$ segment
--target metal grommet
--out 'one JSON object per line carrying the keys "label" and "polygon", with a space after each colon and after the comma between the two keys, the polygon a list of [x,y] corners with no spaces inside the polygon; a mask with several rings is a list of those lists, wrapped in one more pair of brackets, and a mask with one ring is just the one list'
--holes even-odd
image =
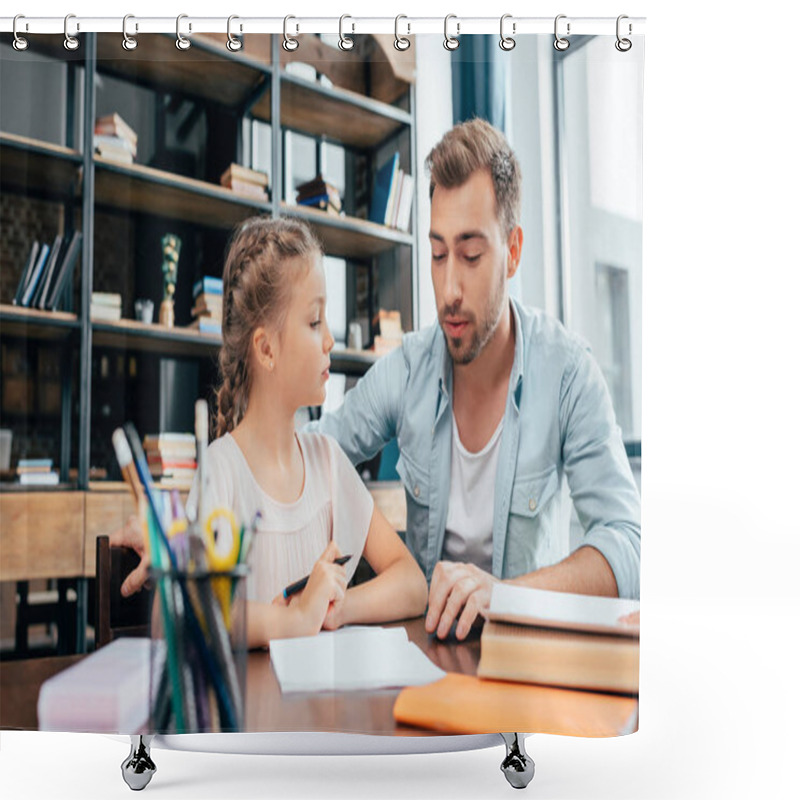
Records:
{"label": "metal grommet", "polygon": [[[444,26],[444,39],[443,46],[449,51],[453,51],[457,49],[460,43],[458,39],[448,35],[448,23],[450,19],[456,18],[456,14],[449,14],[445,17]],[[460,22],[456,22],[456,32],[458,36],[460,33]]]}
{"label": "metal grommet", "polygon": [[[127,32],[127,23],[129,19],[135,19],[134,15],[128,14],[123,17],[122,31],[123,37],[122,46],[125,50],[130,51],[134,50],[138,44],[136,38],[129,36]],[[135,29],[138,33],[138,22],[135,25]]]}
{"label": "metal grommet", "polygon": [[[616,27],[616,37],[615,48],[621,52],[626,52],[630,50],[632,46],[631,40],[627,38],[622,38],[620,34],[621,21],[624,19],[628,19],[628,15],[621,15],[617,18]],[[628,23],[628,35],[632,35],[632,27],[631,23]]]}
{"label": "metal grommet", "polygon": [[283,32],[284,40],[282,44],[283,48],[288,52],[294,52],[299,46],[299,41],[288,33],[288,21],[296,19],[294,16],[288,15],[284,18],[284,23]]}
{"label": "metal grommet", "polygon": [[[188,14],[179,14],[176,20],[176,46],[179,50],[184,51],[188,49],[191,45],[190,40],[181,34],[180,25],[182,19],[188,18]],[[189,31],[191,34],[191,22],[189,25]]]}
{"label": "metal grommet", "polygon": [[[407,19],[407,15],[398,15],[395,19],[395,37],[394,46],[397,51],[405,51],[410,47],[411,43],[409,39],[405,37],[400,37],[398,29],[400,19]],[[410,35],[410,24],[407,23],[408,32]]]}
{"label": "metal grommet", "polygon": [[[510,36],[504,36],[504,26],[505,20],[511,18],[512,14],[505,14],[501,17],[500,24],[500,40],[499,45],[502,50],[507,51],[513,50],[516,44],[515,40]],[[512,33],[516,35],[516,23],[512,22]]]}
{"label": "metal grommet", "polygon": [[[340,49],[344,51],[349,51],[353,49],[355,43],[352,38],[344,36],[343,31],[343,24],[345,19],[353,19],[350,15],[344,15],[340,16],[339,25],[339,40],[338,44]],[[353,23],[352,27],[353,33],[355,29],[355,26]]]}
{"label": "metal grommet", "polygon": [[[25,15],[16,15],[13,20],[13,41],[12,45],[15,50],[20,51],[26,50],[29,46],[28,40],[18,34],[17,30],[18,20],[25,19]],[[28,27],[27,22],[25,26],[27,32]]]}
{"label": "metal grommet", "polygon": [[[68,29],[69,20],[76,18],[76,14],[68,14],[65,16],[64,27],[64,40],[63,45],[66,50],[71,51],[77,50],[80,44],[79,40],[75,37],[69,34]],[[76,26],[76,30],[79,30],[79,22]]]}
{"label": "metal grommet", "polygon": [[[227,32],[228,40],[226,44],[227,49],[232,52],[237,52],[242,49],[243,45],[242,40],[232,34],[231,27],[232,21],[240,18],[234,14],[228,17]],[[240,24],[240,34],[242,31],[242,27]]]}
{"label": "metal grommet", "polygon": [[[568,39],[559,35],[558,28],[559,20],[568,18],[563,14],[556,15],[554,26],[554,34],[555,38],[554,43],[554,48],[559,51],[564,51],[569,47],[570,43]],[[566,27],[567,37],[570,33],[570,23],[567,21],[567,29]]]}

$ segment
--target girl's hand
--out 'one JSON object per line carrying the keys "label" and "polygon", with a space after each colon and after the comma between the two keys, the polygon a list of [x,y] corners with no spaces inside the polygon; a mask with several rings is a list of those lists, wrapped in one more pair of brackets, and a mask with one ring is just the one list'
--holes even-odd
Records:
{"label": "girl's hand", "polygon": [[300,595],[296,604],[314,634],[319,632],[327,618],[331,607],[341,606],[346,590],[346,575],[344,566],[333,563],[335,559],[341,555],[336,543],[331,541],[313,568],[306,586]]}

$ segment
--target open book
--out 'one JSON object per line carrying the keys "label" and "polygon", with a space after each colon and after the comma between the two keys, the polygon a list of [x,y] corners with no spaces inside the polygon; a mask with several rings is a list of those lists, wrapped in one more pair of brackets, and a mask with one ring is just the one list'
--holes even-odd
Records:
{"label": "open book", "polygon": [[599,633],[608,633],[639,637],[639,623],[624,622],[623,618],[640,610],[640,601],[551,591],[499,583],[494,585],[489,610],[483,614],[490,621]]}

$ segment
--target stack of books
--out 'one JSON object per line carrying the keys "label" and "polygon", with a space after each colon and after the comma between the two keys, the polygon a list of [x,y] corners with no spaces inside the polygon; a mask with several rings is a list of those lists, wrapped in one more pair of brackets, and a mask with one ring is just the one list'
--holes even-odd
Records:
{"label": "stack of books", "polygon": [[374,337],[372,350],[378,355],[383,355],[393,350],[401,345],[403,333],[400,312],[396,310],[390,310],[380,309],[373,321],[373,326],[378,332]]}
{"label": "stack of books", "polygon": [[92,292],[90,310],[90,317],[92,320],[105,321],[119,321],[122,317],[121,310],[122,299],[120,294],[114,293]]}
{"label": "stack of books", "polygon": [[178,433],[168,432],[145,436],[143,443],[149,469],[154,480],[162,488],[190,489],[197,466],[195,435],[188,433]]}
{"label": "stack of books", "polygon": [[95,153],[107,159],[123,163],[133,163],[136,157],[138,136],[122,118],[116,112],[96,119],[94,131],[94,143]]}
{"label": "stack of books", "polygon": [[254,170],[232,163],[223,174],[220,180],[221,185],[235,192],[260,201],[266,201],[268,197],[269,178],[266,173]]}
{"label": "stack of books", "polygon": [[541,684],[568,688],[632,694],[638,694],[639,666],[639,601],[548,591],[499,583],[494,588],[481,639],[481,655],[477,673],[479,678]]}
{"label": "stack of books", "polygon": [[297,187],[296,203],[303,205],[321,209],[338,217],[342,212],[342,201],[339,191],[336,187],[324,180],[320,173],[312,180]]}
{"label": "stack of books", "polygon": [[369,214],[369,220],[373,222],[405,231],[409,231],[414,190],[414,179],[399,168],[399,153],[395,152],[391,158],[378,170],[375,180]]}
{"label": "stack of books", "polygon": [[19,483],[23,485],[55,485],[59,483],[59,476],[57,472],[52,469],[53,464],[53,460],[48,458],[40,459],[19,459],[16,471],[19,478]]}
{"label": "stack of books", "polygon": [[222,279],[206,276],[195,283],[193,291],[194,303],[192,310],[193,321],[190,326],[203,333],[221,335],[222,309],[222,294],[223,284]]}
{"label": "stack of books", "polygon": [[69,234],[56,236],[51,246],[34,240],[13,299],[14,305],[45,310],[55,310],[59,303],[79,255],[82,235],[79,231]]}

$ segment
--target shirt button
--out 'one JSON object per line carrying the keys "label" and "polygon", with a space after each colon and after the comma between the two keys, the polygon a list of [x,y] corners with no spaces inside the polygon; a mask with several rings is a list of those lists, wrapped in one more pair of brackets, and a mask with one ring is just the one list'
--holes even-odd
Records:
{"label": "shirt button", "polygon": [[531,498],[529,501],[529,507],[530,511],[534,511],[536,508],[537,504],[535,499]]}
{"label": "shirt button", "polygon": [[415,486],[413,492],[414,496],[418,498],[420,494],[420,490],[419,486]]}

